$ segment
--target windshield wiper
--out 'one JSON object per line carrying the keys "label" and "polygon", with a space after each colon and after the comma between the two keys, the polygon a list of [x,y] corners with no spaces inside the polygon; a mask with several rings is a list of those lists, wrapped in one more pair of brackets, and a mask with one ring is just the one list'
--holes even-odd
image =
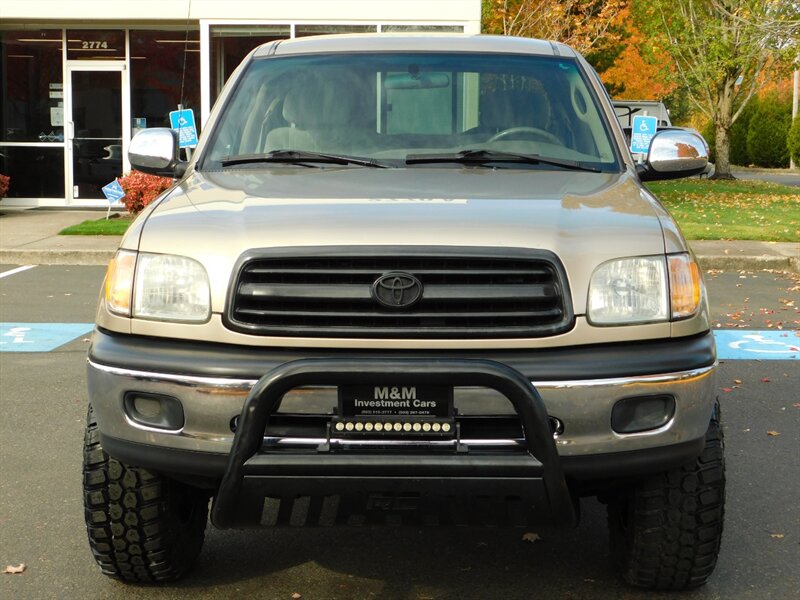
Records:
{"label": "windshield wiper", "polygon": [[578,161],[540,156],[535,154],[522,154],[484,150],[465,150],[457,153],[447,153],[411,154],[406,156],[406,164],[447,163],[451,162],[456,163],[480,165],[491,162],[508,162],[528,164],[542,164],[575,170],[594,172],[602,172],[599,168],[587,165]]}
{"label": "windshield wiper", "polygon": [[227,157],[221,160],[222,167],[250,164],[263,163],[304,163],[311,162],[361,166],[368,167],[383,168],[387,167],[371,159],[349,156],[297,150],[277,150],[262,154],[246,154]]}

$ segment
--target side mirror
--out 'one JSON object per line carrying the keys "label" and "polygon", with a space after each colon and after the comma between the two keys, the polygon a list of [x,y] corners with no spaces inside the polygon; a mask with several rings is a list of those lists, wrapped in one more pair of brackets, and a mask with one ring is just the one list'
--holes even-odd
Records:
{"label": "side mirror", "polygon": [[681,178],[700,174],[705,170],[708,163],[709,148],[706,142],[697,132],[689,130],[670,129],[657,132],[651,142],[649,151],[645,163],[637,166],[637,171],[642,181],[648,181]]}
{"label": "side mirror", "polygon": [[140,131],[132,139],[129,147],[128,156],[132,168],[146,173],[176,178],[182,177],[186,170],[187,163],[179,158],[179,147],[177,133],[170,128],[153,128]]}

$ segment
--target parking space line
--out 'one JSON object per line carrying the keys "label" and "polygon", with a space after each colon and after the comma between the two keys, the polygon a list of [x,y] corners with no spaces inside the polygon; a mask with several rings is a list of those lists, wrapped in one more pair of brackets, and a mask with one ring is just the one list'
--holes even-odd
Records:
{"label": "parking space line", "polygon": [[27,266],[22,266],[0,273],[0,278],[2,278],[16,274],[33,268],[38,265],[25,265]]}

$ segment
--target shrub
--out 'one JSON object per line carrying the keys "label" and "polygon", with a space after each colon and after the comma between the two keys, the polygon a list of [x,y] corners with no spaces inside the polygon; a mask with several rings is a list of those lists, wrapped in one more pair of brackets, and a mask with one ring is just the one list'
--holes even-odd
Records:
{"label": "shrub", "polygon": [[780,99],[775,94],[760,98],[759,104],[750,121],[747,138],[747,148],[750,161],[757,166],[766,167],[788,167],[789,157],[787,146],[787,139],[791,121],[791,103]]}
{"label": "shrub", "polygon": [[746,166],[753,162],[748,152],[747,139],[750,125],[753,115],[757,112],[758,108],[759,102],[757,97],[753,97],[747,104],[737,120],[733,123],[730,133],[730,152],[729,157],[731,164]]}
{"label": "shrub", "polygon": [[164,191],[173,185],[173,179],[148,174],[134,170],[119,179],[119,183],[126,194],[122,200],[129,212],[133,214],[137,214]]}
{"label": "shrub", "polygon": [[10,183],[10,177],[2,174],[0,174],[0,199],[4,198],[8,192],[9,187]]}
{"label": "shrub", "polygon": [[796,165],[800,165],[800,114],[794,120],[790,129],[787,141],[787,145],[790,155],[793,159]]}
{"label": "shrub", "polygon": [[[748,103],[738,118],[731,127],[729,134],[729,160],[731,164],[745,166],[751,164],[751,160],[748,153],[747,146],[747,139],[749,127],[751,121],[758,108],[758,98],[753,97]],[[710,151],[709,161],[716,162],[716,141],[715,137],[716,133],[713,121],[709,121],[703,128],[701,133],[709,145]]]}

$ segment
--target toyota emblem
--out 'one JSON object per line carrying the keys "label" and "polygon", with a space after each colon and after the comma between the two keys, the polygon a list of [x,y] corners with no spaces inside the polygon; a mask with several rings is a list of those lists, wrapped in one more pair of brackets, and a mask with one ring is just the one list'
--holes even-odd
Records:
{"label": "toyota emblem", "polygon": [[373,293],[373,297],[382,305],[389,308],[408,308],[415,304],[422,296],[423,288],[422,283],[414,276],[408,273],[402,272],[391,272],[382,275],[375,281],[372,287]]}

